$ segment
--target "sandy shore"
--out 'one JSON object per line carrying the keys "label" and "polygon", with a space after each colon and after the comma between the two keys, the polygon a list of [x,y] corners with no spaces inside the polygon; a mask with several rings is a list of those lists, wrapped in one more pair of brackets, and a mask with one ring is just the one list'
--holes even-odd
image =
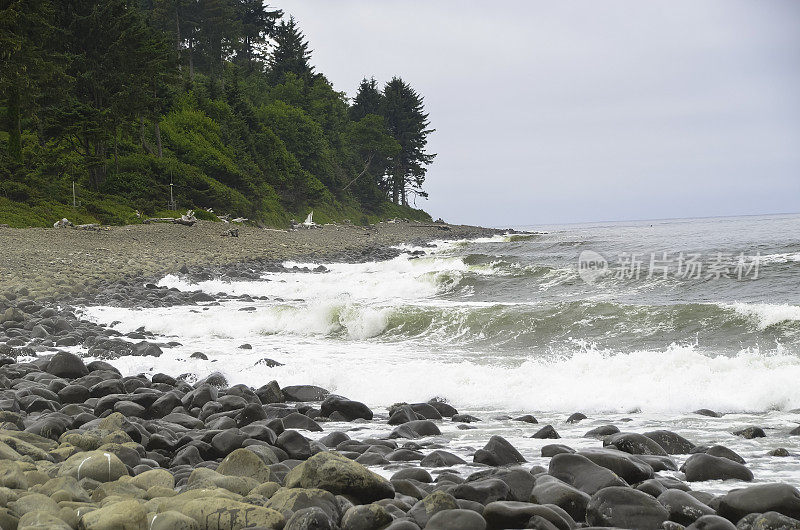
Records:
{"label": "sandy shore", "polygon": [[201,221],[192,227],[170,224],[133,225],[90,231],[62,228],[0,229],[0,292],[20,292],[36,298],[65,296],[98,284],[137,277],[152,277],[175,271],[183,266],[221,266],[255,260],[282,260],[309,257],[323,258],[329,256],[355,257],[376,249],[407,242],[418,243],[440,239],[460,239],[489,235],[498,231],[479,227],[420,223],[379,223],[368,228],[343,225],[328,225],[321,229],[289,231],[270,230],[238,225],[239,237],[227,237],[220,235],[234,225]]}

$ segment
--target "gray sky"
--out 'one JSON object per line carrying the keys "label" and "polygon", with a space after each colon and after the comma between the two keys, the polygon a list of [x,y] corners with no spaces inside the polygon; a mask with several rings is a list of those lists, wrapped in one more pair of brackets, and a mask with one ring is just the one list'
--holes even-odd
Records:
{"label": "gray sky", "polygon": [[417,201],[418,206],[449,221],[499,226],[590,221],[797,212],[800,206],[800,0],[617,0],[485,1],[290,0],[269,2],[295,16],[311,43],[313,63],[340,89],[352,97],[361,78],[374,75],[381,84],[398,74],[422,94],[434,129],[428,145],[438,156],[429,169],[426,187],[431,199]]}

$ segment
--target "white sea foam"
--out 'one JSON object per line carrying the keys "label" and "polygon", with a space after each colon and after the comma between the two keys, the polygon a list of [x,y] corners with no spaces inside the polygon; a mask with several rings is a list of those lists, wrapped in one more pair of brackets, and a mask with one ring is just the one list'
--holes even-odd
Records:
{"label": "white sea foam", "polygon": [[[178,276],[168,275],[160,281],[158,285],[183,290],[200,290],[210,293],[224,292],[233,295],[269,296],[286,299],[321,300],[411,300],[432,296],[447,288],[447,281],[470,269],[459,257],[440,257],[436,256],[413,259],[404,254],[386,262],[340,263],[326,265],[328,272],[310,274],[291,272],[277,272],[264,274],[262,281],[226,281],[215,279],[193,284]],[[285,262],[286,267],[316,267],[316,264]]]}
{"label": "white sea foam", "polygon": [[[116,328],[125,333],[141,326],[165,338],[179,340],[183,346],[166,350],[160,358],[128,357],[114,362],[129,373],[150,369],[172,373],[194,372],[200,375],[220,369],[232,382],[259,386],[276,377],[283,384],[316,384],[375,406],[386,405],[402,400],[422,401],[440,395],[463,407],[513,410],[686,412],[704,407],[722,411],[744,411],[787,410],[800,407],[800,358],[778,352],[743,351],[731,356],[711,356],[697,351],[694,346],[671,346],[664,351],[608,352],[576,344],[570,354],[555,356],[536,351],[528,355],[476,354],[446,346],[456,341],[457,329],[436,348],[421,347],[413,342],[377,342],[368,338],[386,326],[385,314],[373,308],[352,308],[303,316],[301,311],[289,309],[282,316],[267,311],[241,312],[225,306],[215,306],[204,311],[192,308],[134,310],[114,308],[89,308],[84,315],[97,322],[122,321]],[[275,369],[254,365],[263,356],[286,364]],[[333,326],[343,330],[343,337],[337,341],[325,336]],[[188,359],[189,353],[200,350],[209,355],[210,361]],[[305,325],[302,338],[284,333]],[[244,342],[251,343],[254,350],[237,349]]]}
{"label": "white sea foam", "polygon": [[757,322],[759,329],[763,330],[771,326],[788,321],[800,321],[800,306],[788,304],[745,303],[733,303],[731,304],[718,304],[722,307],[732,309],[742,315],[753,319]]}
{"label": "white sea foam", "polygon": [[[684,412],[704,407],[722,411],[746,411],[787,410],[800,407],[800,358],[790,353],[747,351],[714,356],[689,345],[637,351],[602,351],[583,344],[571,344],[565,356],[552,356],[544,344],[522,349],[477,352],[460,346],[483,338],[483,331],[469,320],[470,312],[495,306],[536,304],[444,299],[438,295],[451,293],[465,274],[499,274],[492,265],[469,266],[458,253],[467,242],[438,243],[430,254],[414,260],[407,253],[389,261],[354,264],[329,264],[325,273],[267,272],[261,281],[209,281],[193,284],[178,276],[166,276],[159,284],[177,289],[270,297],[250,302],[226,301],[220,305],[146,309],[86,308],[83,315],[101,323],[121,321],[115,328],[126,333],[140,327],[184,346],[169,349],[159,358],[129,357],[114,362],[128,374],[150,369],[170,373],[222,371],[233,382],[259,386],[274,378],[282,384],[316,384],[375,406],[442,396],[464,408],[525,411],[605,411]],[[800,320],[800,307],[787,304],[718,304],[753,319],[762,330],[786,320]],[[407,316],[423,323],[400,341],[386,336],[390,326],[405,326]],[[555,269],[543,277],[542,285],[552,286],[576,275],[573,270]],[[265,356],[286,364],[272,369],[254,363]],[[425,312],[441,311],[441,321],[424,321]],[[210,358],[207,362],[187,357],[194,351],[204,351]],[[252,343],[253,350],[240,350],[239,344]],[[317,266],[287,261],[286,266]],[[254,306],[256,311],[238,311],[245,306]],[[521,329],[508,331],[510,340]],[[583,321],[589,326],[593,321],[588,314]],[[486,241],[504,241],[501,236]]]}

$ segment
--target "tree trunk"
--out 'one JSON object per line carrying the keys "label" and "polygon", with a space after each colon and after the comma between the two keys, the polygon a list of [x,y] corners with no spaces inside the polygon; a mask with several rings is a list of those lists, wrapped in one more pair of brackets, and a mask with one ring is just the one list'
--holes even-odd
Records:
{"label": "tree trunk", "polygon": [[191,37],[188,42],[189,42],[189,66],[190,82],[194,83],[194,74],[193,51],[193,40]]}
{"label": "tree trunk", "polygon": [[156,137],[157,149],[157,154],[158,158],[162,158],[163,156],[162,144],[160,126],[158,119],[155,120],[154,128]]}
{"label": "tree trunk", "polygon": [[118,127],[115,123],[114,130],[114,173],[117,174],[119,173],[119,169],[118,144]]}
{"label": "tree trunk", "polygon": [[155,155],[152,149],[146,140],[145,133],[146,132],[145,125],[144,117],[140,115],[140,138],[142,146],[149,155]]}
{"label": "tree trunk", "polygon": [[106,174],[105,147],[101,138],[95,140],[91,155],[89,168],[90,180],[95,191],[99,191],[100,186],[104,183]]}
{"label": "tree trunk", "polygon": [[353,179],[345,186],[342,188],[342,192],[346,190],[353,184],[362,176],[367,173],[368,170],[374,155],[374,153],[369,156],[369,157],[365,164],[363,170]]}
{"label": "tree trunk", "polygon": [[13,82],[9,88],[7,108],[7,118],[9,126],[8,152],[10,157],[17,162],[21,162],[22,158],[21,131],[21,105],[19,87],[17,83]]}
{"label": "tree trunk", "polygon": [[181,57],[180,58],[181,46],[181,41],[180,24],[179,13],[177,5],[175,10],[176,32],[176,48],[178,71],[182,70],[182,66],[180,61]]}

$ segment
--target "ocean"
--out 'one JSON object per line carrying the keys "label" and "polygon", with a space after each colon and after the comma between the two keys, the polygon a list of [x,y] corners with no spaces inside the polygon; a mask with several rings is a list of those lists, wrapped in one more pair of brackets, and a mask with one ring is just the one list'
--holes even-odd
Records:
{"label": "ocean", "polygon": [[[423,247],[401,246],[402,254],[388,261],[359,263],[285,263],[282,270],[263,273],[259,280],[190,282],[185,276],[168,275],[158,285],[184,290],[200,290],[215,296],[217,302],[165,308],[82,307],[81,316],[126,333],[142,328],[162,340],[181,343],[157,358],[125,357],[113,362],[125,375],[143,372],[190,373],[199,377],[218,370],[231,382],[258,387],[274,379],[282,385],[315,384],[384,412],[395,402],[422,402],[437,396],[482,420],[463,430],[449,423],[441,427],[449,449],[466,457],[492,434],[503,434],[533,463],[547,464],[538,451],[550,441],[529,438],[542,424],[553,424],[565,443],[575,448],[597,446],[599,441],[582,437],[592,427],[613,423],[626,432],[670,428],[697,444],[724,444],[743,456],[759,481],[800,482],[800,460],[766,455],[778,446],[800,454],[800,436],[787,435],[800,421],[800,261],[800,215],[766,216],[517,227],[525,232],[474,240],[442,241]],[[731,433],[750,424],[764,428],[768,437],[748,440]],[[737,483],[713,481],[699,489],[721,493]],[[387,426],[370,423],[359,426],[367,434],[387,434]],[[541,425],[505,421],[520,414],[533,414]],[[725,414],[717,419],[692,413],[701,407]],[[573,425],[564,421],[573,412],[582,412],[589,418]],[[208,360],[189,358],[199,350]]]}

